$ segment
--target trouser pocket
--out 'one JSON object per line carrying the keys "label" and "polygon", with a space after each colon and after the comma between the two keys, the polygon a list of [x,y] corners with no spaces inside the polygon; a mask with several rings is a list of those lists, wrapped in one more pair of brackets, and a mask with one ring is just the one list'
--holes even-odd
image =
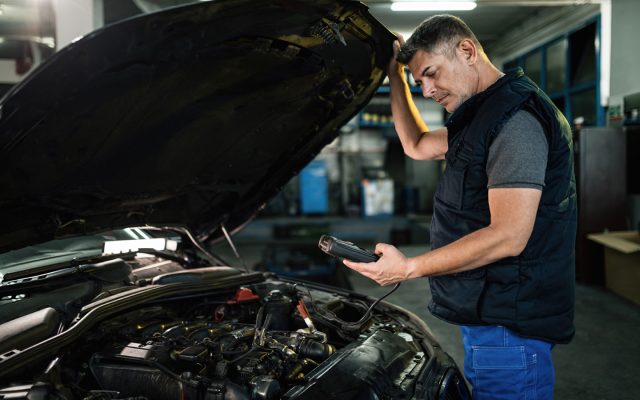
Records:
{"label": "trouser pocket", "polygon": [[474,389],[473,398],[478,400],[491,399],[536,399],[536,389],[537,379],[535,366],[536,362],[536,354],[527,355],[524,346],[504,347],[496,347],[474,346],[472,355],[474,375],[472,383]]}
{"label": "trouser pocket", "polygon": [[478,400],[494,399],[498,400],[515,399],[531,400],[536,399],[553,400],[554,373],[551,355],[552,344],[541,340],[521,337],[504,327],[500,326],[462,326],[461,330],[465,353],[464,369],[466,377],[473,387],[473,399]]}

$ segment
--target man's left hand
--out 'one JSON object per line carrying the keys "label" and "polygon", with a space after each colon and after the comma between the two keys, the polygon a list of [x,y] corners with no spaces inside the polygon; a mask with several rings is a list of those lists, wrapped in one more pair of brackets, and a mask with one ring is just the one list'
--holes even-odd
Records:
{"label": "man's left hand", "polygon": [[412,278],[409,263],[409,259],[394,246],[380,243],[376,245],[375,253],[380,256],[378,262],[364,263],[354,262],[346,259],[342,261],[346,266],[375,281],[382,286],[388,285],[403,281]]}

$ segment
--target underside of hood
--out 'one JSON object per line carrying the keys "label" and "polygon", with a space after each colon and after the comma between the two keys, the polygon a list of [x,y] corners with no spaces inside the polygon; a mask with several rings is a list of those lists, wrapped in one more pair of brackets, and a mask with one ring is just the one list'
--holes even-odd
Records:
{"label": "underside of hood", "polygon": [[368,102],[384,77],[394,36],[368,13],[360,2],[320,0],[234,0],[196,3],[130,19],[100,29],[58,51],[0,101],[0,158],[3,171],[0,177],[0,252],[61,237],[130,226],[187,226],[203,241],[219,236],[221,223],[232,231],[247,221],[321,150],[337,136],[338,130]]}

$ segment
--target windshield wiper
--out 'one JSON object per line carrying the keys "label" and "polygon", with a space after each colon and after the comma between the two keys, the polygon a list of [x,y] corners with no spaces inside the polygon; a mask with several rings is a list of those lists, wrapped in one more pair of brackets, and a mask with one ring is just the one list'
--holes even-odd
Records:
{"label": "windshield wiper", "polygon": [[103,241],[102,252],[95,248],[84,250],[47,252],[15,264],[4,267],[0,274],[0,288],[10,284],[17,284],[39,280],[55,278],[79,272],[77,268],[83,267],[79,263],[87,263],[88,266],[93,261],[108,260],[129,255],[134,255],[138,253],[147,253],[173,260],[178,259],[170,254],[178,249],[178,241],[162,238],[140,239]]}
{"label": "windshield wiper", "polygon": [[70,266],[43,273],[5,281],[0,283],[0,293],[15,288],[22,288],[25,286],[36,286],[47,282],[53,279],[67,278],[74,275],[83,274],[89,275],[93,278],[109,282],[118,282],[131,273],[132,268],[120,258],[115,258],[97,263],[90,263]]}

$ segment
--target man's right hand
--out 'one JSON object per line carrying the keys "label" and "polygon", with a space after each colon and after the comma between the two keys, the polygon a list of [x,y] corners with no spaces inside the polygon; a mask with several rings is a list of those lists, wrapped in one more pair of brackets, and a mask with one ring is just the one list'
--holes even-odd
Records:
{"label": "man's right hand", "polygon": [[389,63],[387,72],[389,79],[393,79],[398,78],[404,79],[404,65],[396,61],[398,55],[400,50],[400,46],[405,42],[401,34],[397,33],[394,33],[398,39],[392,43],[393,49],[393,53]]}

